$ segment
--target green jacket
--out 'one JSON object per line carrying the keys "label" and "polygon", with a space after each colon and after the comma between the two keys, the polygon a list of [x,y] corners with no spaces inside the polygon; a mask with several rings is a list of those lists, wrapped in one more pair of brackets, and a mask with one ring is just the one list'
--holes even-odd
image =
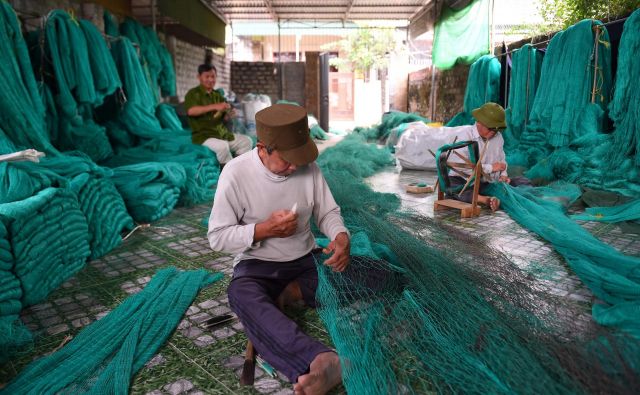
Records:
{"label": "green jacket", "polygon": [[[215,138],[230,141],[234,140],[234,136],[224,125],[224,117],[218,112],[209,112],[195,117],[189,116],[188,119],[190,127],[192,131],[192,142],[195,144],[202,144],[207,138]],[[224,98],[220,93],[215,90],[208,92],[200,85],[189,90],[186,95],[184,105],[186,111],[195,106],[200,106],[225,102]]]}

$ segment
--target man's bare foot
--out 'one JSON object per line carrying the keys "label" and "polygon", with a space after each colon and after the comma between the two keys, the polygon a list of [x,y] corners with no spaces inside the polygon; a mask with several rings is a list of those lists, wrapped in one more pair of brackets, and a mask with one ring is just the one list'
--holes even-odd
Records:
{"label": "man's bare foot", "polygon": [[309,373],[298,377],[298,381],[294,386],[294,391],[296,395],[320,395],[325,394],[331,389],[339,384],[342,379],[340,361],[338,355],[334,352],[324,352],[316,356],[310,365],[310,369]]}
{"label": "man's bare foot", "polygon": [[494,197],[490,197],[488,201],[489,208],[494,212],[498,210],[500,206],[500,201],[498,198]]}

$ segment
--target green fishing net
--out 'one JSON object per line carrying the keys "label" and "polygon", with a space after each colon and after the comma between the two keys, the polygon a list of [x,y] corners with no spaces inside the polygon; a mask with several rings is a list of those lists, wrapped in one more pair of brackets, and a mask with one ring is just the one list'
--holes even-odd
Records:
{"label": "green fishing net", "polygon": [[3,394],[42,394],[46,393],[67,394],[121,394],[128,393],[131,379],[157,351],[171,334],[200,289],[220,279],[222,274],[213,275],[203,270],[197,271],[181,272],[175,268],[167,268],[158,272],[141,292],[128,298],[108,315],[86,327],[66,346],[50,355],[42,357],[29,365],[12,381],[0,391]]}
{"label": "green fishing net", "polygon": [[475,120],[472,115],[472,111],[477,108],[488,102],[497,102],[499,97],[501,65],[497,58],[489,55],[486,55],[481,57],[472,64],[469,72],[465,94],[463,107],[463,111],[457,114],[445,126],[457,126],[474,124]]}
{"label": "green fishing net", "polygon": [[460,10],[455,10],[445,5],[435,27],[433,50],[433,63],[435,67],[445,70],[451,68],[457,63],[470,64],[483,55],[489,53],[489,8],[490,0],[474,0],[466,7]]}
{"label": "green fishing net", "polygon": [[[623,322],[613,323],[613,331],[590,324],[579,326],[580,309],[541,289],[541,283],[482,240],[413,212],[399,211],[400,203],[396,195],[373,192],[362,180],[392,161],[389,152],[364,143],[362,137],[352,136],[323,153],[318,160],[354,239],[352,263],[344,273],[335,273],[320,264],[318,298],[320,305],[319,313],[341,358],[344,385],[348,393],[361,394],[386,393],[451,393],[462,392],[485,393],[548,393],[623,392],[638,386],[639,350],[637,338],[629,336]],[[557,197],[542,204],[558,212],[577,197],[575,185],[566,196],[558,189]],[[612,255],[621,272],[632,268],[627,264],[638,259]],[[610,295],[613,290],[595,282]],[[604,262],[607,269],[616,264]],[[606,323],[599,311],[599,322]]]}

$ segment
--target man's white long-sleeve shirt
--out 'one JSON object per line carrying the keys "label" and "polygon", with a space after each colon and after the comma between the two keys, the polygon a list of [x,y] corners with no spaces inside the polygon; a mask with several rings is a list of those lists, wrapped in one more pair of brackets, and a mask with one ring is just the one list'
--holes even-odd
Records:
{"label": "man's white long-sleeve shirt", "polygon": [[[484,175],[483,180],[489,182],[498,181],[501,175],[507,177],[507,170],[494,172],[492,170],[493,163],[501,162],[506,164],[506,158],[504,150],[504,140],[501,133],[497,133],[494,137],[486,141],[479,135],[476,124],[465,126],[463,136],[457,140],[462,141],[478,141],[479,156],[484,152],[482,162],[482,167]],[[456,155],[450,155],[448,162],[464,163],[464,161]],[[469,157],[468,149],[457,149],[457,151],[467,158]],[[458,173],[450,171],[449,175],[458,177]],[[457,169],[462,172],[471,174],[469,170],[465,170]],[[485,150],[485,144],[488,144],[487,148]]]}
{"label": "man's white long-sleeve shirt", "polygon": [[[224,168],[220,176],[208,227],[208,239],[212,249],[236,255],[235,262],[247,259],[257,259],[269,261],[290,261],[304,256],[315,247],[315,239],[310,229],[310,219],[312,214],[321,232],[333,241],[339,232],[347,232],[340,211],[316,162],[298,168],[294,173],[286,177],[274,174],[265,167],[260,159],[257,148],[230,161]],[[291,236],[284,238],[269,238],[257,243],[253,242],[256,224],[267,220],[275,210],[290,210],[297,204],[298,223],[296,232]]]}

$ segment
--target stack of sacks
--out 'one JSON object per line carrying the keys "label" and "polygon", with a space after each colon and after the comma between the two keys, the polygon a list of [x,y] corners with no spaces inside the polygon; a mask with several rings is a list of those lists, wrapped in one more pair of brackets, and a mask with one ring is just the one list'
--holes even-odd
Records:
{"label": "stack of sacks", "polygon": [[12,247],[15,262],[14,272],[22,284],[22,300],[23,305],[35,304],[45,299],[49,293],[81,269],[90,253],[89,246],[89,233],[86,219],[79,207],[76,193],[69,188],[46,188],[30,198],[15,202],[0,204],[0,218],[6,220],[5,224],[10,236],[9,241]]}
{"label": "stack of sacks", "polygon": [[114,169],[112,179],[119,191],[124,196],[127,209],[135,221],[141,223],[148,223],[159,219],[171,212],[178,202],[180,195],[180,189],[186,183],[186,174],[183,166],[177,163],[170,163],[147,162],[123,166]]}
{"label": "stack of sacks", "polygon": [[17,348],[30,340],[30,334],[20,323],[18,316],[22,306],[20,299],[22,295],[20,283],[11,270],[13,267],[13,259],[8,238],[8,233],[2,219],[0,219],[0,363],[4,363]]}

